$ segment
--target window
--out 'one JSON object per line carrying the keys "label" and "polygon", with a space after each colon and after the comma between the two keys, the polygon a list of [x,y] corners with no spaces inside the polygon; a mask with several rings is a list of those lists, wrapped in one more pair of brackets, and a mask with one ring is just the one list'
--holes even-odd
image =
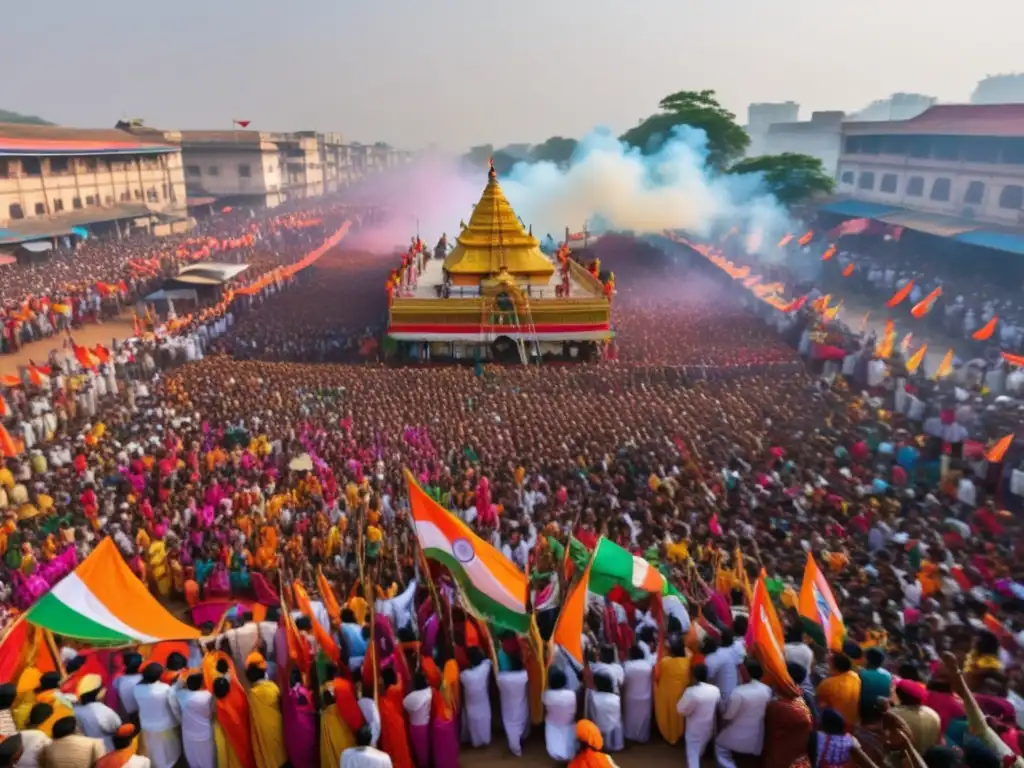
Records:
{"label": "window", "polygon": [[146,192],[147,201],[152,202],[158,202],[159,200],[156,188],[149,188]]}
{"label": "window", "polygon": [[196,177],[201,176],[201,170],[200,166],[196,165],[187,165],[185,171],[186,169],[186,175]]}
{"label": "window", "polygon": [[941,177],[934,180],[930,195],[930,199],[934,201],[946,201],[950,200],[951,180],[948,178]]}
{"label": "window", "polygon": [[10,168],[9,161],[6,159],[0,158],[0,178],[9,178],[10,174]]}
{"label": "window", "polygon": [[920,197],[923,195],[924,187],[924,181],[923,177],[917,176],[913,176],[908,179],[906,190],[906,195],[913,197]]}
{"label": "window", "polygon": [[251,168],[249,164],[244,163],[238,165],[238,172],[240,178],[251,178]]}
{"label": "window", "polygon": [[126,190],[121,193],[120,198],[121,201],[124,202],[130,201],[131,197],[130,191]]}
{"label": "window", "polygon": [[946,160],[955,160],[959,159],[960,141],[958,137],[942,136],[932,138],[932,156],[937,159]]}
{"label": "window", "polygon": [[858,136],[850,136],[846,138],[845,151],[850,154],[854,154],[862,152],[862,137]]}
{"label": "window", "polygon": [[219,166],[213,165],[208,167],[207,174],[211,176],[219,176]]}
{"label": "window", "polygon": [[1006,139],[1003,145],[1002,161],[1009,164],[1024,164],[1024,139]]}
{"label": "window", "polygon": [[930,154],[930,141],[927,137],[917,136],[913,136],[908,139],[908,156],[916,158],[928,158]]}
{"label": "window", "polygon": [[84,165],[86,172],[96,172],[98,167],[98,163],[97,158],[89,157],[84,159]]}
{"label": "window", "polygon": [[1024,187],[1017,185],[1007,185],[1000,191],[999,207],[1005,209],[1020,210],[1024,205]]}
{"label": "window", "polygon": [[54,199],[52,202],[53,211],[56,213],[62,212],[64,209],[63,199]]}
{"label": "window", "polygon": [[873,172],[869,171],[864,171],[860,173],[858,188],[865,190],[871,190],[874,188],[875,180],[875,176]]}
{"label": "window", "polygon": [[866,154],[879,154],[882,146],[882,136],[865,136],[863,139],[862,152]]}
{"label": "window", "polygon": [[57,174],[67,173],[69,169],[69,163],[67,158],[59,157],[54,157],[49,160],[50,166],[50,173]]}
{"label": "window", "polygon": [[267,166],[267,171],[271,173],[275,172],[275,166],[272,164]]}
{"label": "window", "polygon": [[80,197],[76,197],[72,199],[73,209],[77,210],[82,208],[82,201]]}
{"label": "window", "polygon": [[106,195],[104,199],[104,205],[107,206],[112,206],[114,202],[114,197],[111,195]]}
{"label": "window", "polygon": [[161,184],[161,196],[164,201],[168,198],[168,184]]}
{"label": "window", "polygon": [[898,184],[898,178],[896,174],[892,173],[883,174],[879,187],[879,191],[887,193],[896,193]]}
{"label": "window", "polygon": [[86,197],[86,206],[92,207],[96,205],[97,201],[95,196],[90,195]]}
{"label": "window", "polygon": [[22,158],[22,169],[25,176],[41,176],[41,164],[39,158]]}
{"label": "window", "polygon": [[34,208],[36,216],[41,216],[46,214],[46,207],[44,203],[39,202],[35,204]]}
{"label": "window", "polygon": [[977,205],[982,203],[985,190],[985,184],[980,181],[971,181],[965,193],[963,203]]}
{"label": "window", "polygon": [[24,212],[21,205],[18,203],[13,203],[9,205],[9,218],[15,220],[19,220],[24,218]]}
{"label": "window", "polygon": [[985,163],[997,163],[999,157],[1000,139],[985,137],[965,137],[961,139],[962,145],[963,159],[968,162]]}
{"label": "window", "polygon": [[135,200],[141,200],[142,198],[142,190],[140,189],[137,189],[133,190],[133,195]]}

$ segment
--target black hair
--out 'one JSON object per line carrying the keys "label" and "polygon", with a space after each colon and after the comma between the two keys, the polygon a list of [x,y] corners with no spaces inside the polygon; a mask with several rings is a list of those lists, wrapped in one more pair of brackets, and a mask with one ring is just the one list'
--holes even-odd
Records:
{"label": "black hair", "polygon": [[742,637],[746,635],[749,624],[748,616],[742,615],[738,615],[733,621],[733,631],[736,636]]}
{"label": "black hair", "polygon": [[845,721],[842,715],[834,709],[830,708],[825,708],[821,714],[821,730],[828,735],[841,735],[845,733]]}
{"label": "black hair", "polygon": [[230,665],[226,658],[219,658],[216,663],[216,670],[218,674],[223,675],[230,673]]}
{"label": "black hair", "polygon": [[266,671],[259,665],[253,664],[246,667],[245,672],[245,676],[250,685],[254,684],[266,678]]}
{"label": "black hair", "polygon": [[124,654],[123,659],[126,674],[137,674],[144,658],[136,652],[130,651]]}
{"label": "black hair", "polygon": [[356,744],[360,747],[367,747],[372,745],[372,733],[371,728],[367,725],[362,725],[357,731],[355,735]]}
{"label": "black hair", "polygon": [[615,663],[615,649],[613,645],[601,645],[599,652],[599,657],[601,662],[607,664]]}
{"label": "black hair", "polygon": [[17,694],[16,686],[11,683],[5,683],[0,686],[0,710],[10,709],[13,704]]}
{"label": "black hair", "polygon": [[204,677],[202,673],[193,673],[186,678],[186,688],[191,691],[200,691],[204,682]]}
{"label": "black hair", "polygon": [[645,655],[642,648],[639,645],[635,644],[630,647],[629,652],[629,656],[630,660],[641,660],[645,658]]}
{"label": "black hair", "polygon": [[997,655],[1000,647],[999,641],[996,635],[992,632],[988,630],[980,630],[975,641],[975,646],[978,653],[982,655]]}
{"label": "black hair", "polygon": [[803,631],[801,627],[797,625],[793,625],[786,630],[785,637],[785,642],[790,643],[798,643],[803,642]]}
{"label": "black hair", "polygon": [[596,690],[600,692],[610,693],[614,693],[614,684],[612,679],[608,674],[601,673],[594,676],[594,682]]}
{"label": "black hair", "polygon": [[721,634],[721,640],[718,647],[726,648],[732,645],[736,636],[733,631],[729,629],[724,629]]}
{"label": "black hair", "polygon": [[344,609],[341,613],[341,623],[350,623],[354,624],[357,623],[356,618],[354,612],[350,609]]}
{"label": "black hair", "polygon": [[312,624],[310,618],[304,615],[299,617],[295,621],[295,625],[297,629],[304,631],[312,631]]}
{"label": "black hair", "polygon": [[159,663],[151,662],[142,669],[142,682],[149,684],[155,683],[159,681],[163,673],[163,668]]}
{"label": "black hair", "polygon": [[231,687],[230,681],[225,677],[219,677],[215,679],[212,687],[214,696],[219,699],[223,699],[229,694]]}
{"label": "black hair", "polygon": [[852,668],[851,660],[845,655],[841,653],[834,653],[832,657],[832,662],[834,666],[839,672],[844,673],[850,671]]}
{"label": "black hair", "polygon": [[473,646],[468,649],[468,653],[469,663],[471,667],[477,667],[485,661],[487,657],[483,650],[477,646]]}
{"label": "black hair", "polygon": [[763,676],[763,669],[760,663],[754,657],[747,657],[744,662],[744,666],[749,676],[753,680],[760,680]]}
{"label": "black hair", "polygon": [[865,655],[866,663],[869,669],[878,669],[884,664],[885,658],[885,654],[881,649],[874,647],[867,649]]}
{"label": "black hair", "polygon": [[77,722],[74,716],[66,716],[56,721],[53,727],[52,734],[53,739],[59,739],[74,734],[76,730]]}
{"label": "black hair", "polygon": [[30,711],[28,721],[30,727],[39,726],[51,717],[54,711],[52,705],[40,702],[34,705]]}
{"label": "black hair", "polygon": [[280,621],[280,611],[278,606],[272,606],[267,609],[265,617],[265,621],[276,623]]}
{"label": "black hair", "polygon": [[567,679],[565,674],[561,669],[553,668],[548,672],[548,688],[550,689],[557,690],[565,688],[567,684]]}
{"label": "black hair", "polygon": [[708,670],[706,664],[698,664],[693,667],[691,672],[693,679],[699,683],[706,683],[708,678]]}
{"label": "black hair", "polygon": [[933,746],[926,750],[922,756],[926,765],[930,768],[956,768],[958,761],[956,753],[952,748],[941,746]]}
{"label": "black hair", "polygon": [[524,670],[523,660],[519,654],[511,654],[507,656],[509,671],[516,672]]}
{"label": "black hair", "polygon": [[794,684],[801,685],[806,678],[807,674],[806,668],[795,662],[789,661],[786,665],[787,671]]}
{"label": "black hair", "polygon": [[182,654],[178,652],[172,652],[167,658],[166,669],[169,671],[178,672],[185,669],[187,666],[187,658]]}
{"label": "black hair", "polygon": [[381,680],[385,688],[387,688],[398,683],[398,679],[397,674],[393,667],[389,666],[381,670]]}
{"label": "black hair", "polygon": [[412,684],[414,690],[424,690],[428,688],[429,684],[424,673],[420,670],[417,670],[413,676]]}
{"label": "black hair", "polygon": [[131,745],[137,732],[133,729],[132,733],[127,735],[122,736],[115,733],[112,738],[112,742],[115,749],[118,750],[125,749]]}

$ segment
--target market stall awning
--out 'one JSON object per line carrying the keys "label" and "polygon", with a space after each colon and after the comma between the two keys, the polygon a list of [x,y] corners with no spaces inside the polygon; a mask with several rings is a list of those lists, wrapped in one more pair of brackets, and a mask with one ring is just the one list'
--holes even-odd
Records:
{"label": "market stall awning", "polygon": [[895,206],[853,199],[835,200],[820,207],[820,211],[832,214],[856,218],[879,219],[885,216],[902,212],[906,209]]}
{"label": "market stall awning", "polygon": [[115,647],[169,640],[199,639],[201,632],[174,617],[149,591],[130,569],[111,538],[107,536],[73,572],[59,582],[27,611],[25,617],[28,622],[57,634],[97,646]]}
{"label": "market stall awning", "polygon": [[177,282],[201,285],[219,285],[229,281],[249,268],[248,264],[236,264],[220,262],[200,262],[182,268],[173,280]]}
{"label": "market stall awning", "polygon": [[953,239],[960,242],[1024,256],[1024,235],[1020,234],[979,229],[954,235]]}
{"label": "market stall awning", "polygon": [[884,216],[880,220],[886,223],[925,233],[943,237],[950,237],[977,229],[978,223],[971,220],[931,213],[905,211],[900,213]]}

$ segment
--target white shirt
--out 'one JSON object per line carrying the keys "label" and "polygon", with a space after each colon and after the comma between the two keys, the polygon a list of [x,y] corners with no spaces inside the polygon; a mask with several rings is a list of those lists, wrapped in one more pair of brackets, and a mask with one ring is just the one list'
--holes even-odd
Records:
{"label": "white shirt", "polygon": [[498,673],[498,684],[500,705],[502,718],[505,729],[510,735],[521,736],[525,731],[529,721],[528,674],[525,669],[515,671],[502,671]]}
{"label": "white shirt", "polygon": [[571,691],[566,689],[546,690],[541,698],[545,708],[545,737],[547,750],[551,758],[560,762],[566,762],[574,758],[578,747],[575,732],[577,702],[576,695]]}
{"label": "white shirt", "polygon": [[379,739],[381,731],[381,722],[378,707],[372,698],[363,697],[359,699],[358,705],[367,725],[371,730],[371,740],[373,745],[376,745]]}
{"label": "white shirt", "polygon": [[388,754],[374,747],[351,747],[343,751],[340,762],[340,768],[392,768],[392,762]]}
{"label": "white shirt", "polygon": [[127,714],[131,715],[136,713],[139,709],[136,699],[134,690],[136,685],[141,681],[141,674],[126,674],[116,679],[115,684],[121,704]]}
{"label": "white shirt", "polygon": [[93,702],[88,704],[75,706],[74,712],[81,734],[90,738],[102,740],[108,753],[113,749],[113,735],[122,724],[121,719],[114,710],[101,702]]}
{"label": "white shirt", "polygon": [[723,720],[727,723],[717,737],[716,743],[732,751],[750,755],[760,755],[763,747],[766,708],[772,697],[772,688],[757,680],[736,687],[730,696],[723,713]]}
{"label": "white shirt", "polygon": [[687,688],[677,704],[677,712],[686,718],[686,737],[688,741],[709,739],[714,732],[716,712],[722,695],[720,690],[716,686],[705,683],[699,683]]}
{"label": "white shirt", "polygon": [[622,665],[618,663],[609,663],[596,662],[590,665],[594,676],[603,675],[609,678],[613,685],[613,692],[619,694],[621,690],[624,680],[624,669]]}
{"label": "white shirt", "polygon": [[399,629],[411,623],[413,618],[410,608],[414,598],[417,585],[417,580],[413,578],[402,593],[392,598],[384,600],[378,599],[375,604],[375,610],[377,614],[387,617],[395,628]]}
{"label": "white shirt", "polygon": [[139,683],[134,689],[135,697],[138,704],[139,717],[141,730],[157,733],[173,729],[177,727],[180,721],[180,712],[177,701],[170,686],[162,681],[150,684]]}
{"label": "white shirt", "polygon": [[187,689],[178,689],[174,694],[179,705],[182,730],[182,737],[184,741],[208,741],[214,738],[213,718],[214,712],[214,699],[212,694],[205,690],[194,691]]}
{"label": "white shirt", "polygon": [[22,756],[16,764],[16,768],[38,768],[40,755],[41,751],[53,741],[42,731],[35,729],[21,731],[23,752]]}
{"label": "white shirt", "polygon": [[704,660],[708,671],[708,681],[720,689],[723,700],[728,698],[732,691],[738,685],[738,665],[744,660],[745,652],[742,642],[737,640],[731,646],[717,649]]}
{"label": "white shirt", "polygon": [[409,718],[409,722],[411,726],[424,726],[429,725],[431,712],[432,694],[432,689],[428,688],[413,691],[404,697],[403,702],[404,709],[408,712]]}
{"label": "white shirt", "polygon": [[805,642],[789,642],[784,645],[784,657],[787,662],[795,663],[803,667],[805,671],[810,672],[814,662],[814,654],[811,648]]}

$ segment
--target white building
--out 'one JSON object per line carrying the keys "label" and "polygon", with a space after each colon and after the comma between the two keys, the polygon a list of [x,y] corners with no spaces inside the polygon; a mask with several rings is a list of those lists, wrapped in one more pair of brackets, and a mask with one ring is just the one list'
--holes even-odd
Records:
{"label": "white building", "polygon": [[959,219],[964,229],[972,229],[971,222],[986,222],[1013,227],[1024,225],[1024,104],[998,105],[935,105],[920,115],[905,121],[844,123],[837,192],[864,201]]}
{"label": "white building", "polygon": [[786,153],[799,153],[818,158],[822,163],[827,173],[836,176],[841,147],[842,122],[845,114],[840,111],[813,112],[810,121],[775,123],[769,126],[766,134],[763,138],[763,151],[758,154],[772,155]]}
{"label": "white building", "polygon": [[748,105],[746,130],[750,138],[750,142],[746,155],[751,157],[770,153],[765,150],[765,141],[770,128],[775,123],[793,123],[798,121],[799,111],[799,104],[792,101],[777,103],[752,103]]}

